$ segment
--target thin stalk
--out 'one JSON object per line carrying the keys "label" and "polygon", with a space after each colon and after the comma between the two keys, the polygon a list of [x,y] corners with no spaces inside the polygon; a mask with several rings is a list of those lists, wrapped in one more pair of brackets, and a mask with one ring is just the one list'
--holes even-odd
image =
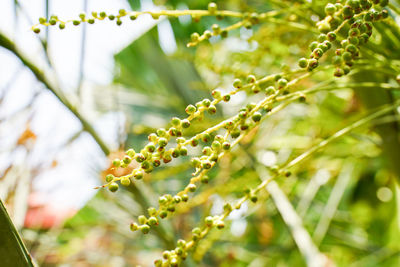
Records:
{"label": "thin stalk", "polygon": [[77,108],[70,103],[67,99],[59,90],[59,89],[54,87],[39,68],[30,61],[19,51],[14,43],[9,39],[4,34],[0,33],[0,45],[11,52],[20,59],[21,62],[27,67],[28,67],[38,80],[43,83],[50,92],[54,94],[59,101],[69,110],[74,114],[77,119],[81,122],[83,129],[91,135],[104,153],[108,155],[110,151],[104,141],[100,137],[88,121],[78,112]]}

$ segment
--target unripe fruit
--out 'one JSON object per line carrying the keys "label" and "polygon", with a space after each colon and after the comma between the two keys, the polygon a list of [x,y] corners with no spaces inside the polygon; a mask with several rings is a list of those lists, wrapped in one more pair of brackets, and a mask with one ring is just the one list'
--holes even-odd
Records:
{"label": "unripe fruit", "polygon": [[281,89],[285,88],[286,87],[288,82],[287,81],[286,79],[282,78],[278,80],[277,85],[278,83],[278,88]]}
{"label": "unripe fruit", "polygon": [[225,226],[224,222],[222,221],[218,221],[216,225],[218,229],[223,229]]}
{"label": "unripe fruit", "polygon": [[222,148],[225,150],[229,150],[231,146],[232,145],[228,142],[224,142],[222,145]]}
{"label": "unripe fruit", "polygon": [[121,166],[121,161],[118,159],[114,159],[112,163],[113,165],[113,166],[117,167],[117,168]]}
{"label": "unripe fruit", "polygon": [[189,184],[188,187],[189,192],[195,192],[197,188],[195,184]]}
{"label": "unripe fruit", "polygon": [[254,122],[259,122],[261,120],[262,116],[263,115],[259,112],[255,112],[252,117],[252,118]]}
{"label": "unripe fruit", "polygon": [[236,88],[241,88],[242,86],[242,81],[239,79],[235,79],[233,83],[233,86]]}
{"label": "unripe fruit", "polygon": [[137,170],[134,175],[134,178],[138,180],[142,179],[144,175],[144,171],[142,170]]}
{"label": "unripe fruit", "polygon": [[158,225],[158,221],[156,217],[153,216],[148,219],[148,223],[151,225]]}
{"label": "unripe fruit", "polygon": [[211,138],[210,134],[206,133],[202,135],[202,141],[206,143],[210,141],[211,139]]}
{"label": "unripe fruit", "polygon": [[336,40],[336,34],[333,32],[329,32],[327,35],[328,40],[332,42]]}
{"label": "unripe fruit", "polygon": [[116,192],[117,191],[119,187],[117,183],[113,182],[108,186],[109,191],[114,192]]}
{"label": "unripe fruit", "polygon": [[125,177],[120,180],[120,181],[123,186],[129,186],[131,182],[129,178]]}
{"label": "unripe fruit", "polygon": [[306,68],[308,66],[308,62],[306,58],[301,58],[300,60],[299,58],[298,64],[300,68]]}
{"label": "unripe fruit", "polygon": [[207,110],[209,114],[215,114],[217,110],[215,106],[214,105],[210,105]]}
{"label": "unripe fruit", "polygon": [[183,194],[181,197],[183,202],[187,202],[189,198],[187,194]]}
{"label": "unripe fruit", "polygon": [[179,151],[180,155],[182,156],[186,156],[188,153],[188,151],[186,147],[181,147]]}
{"label": "unripe fruit", "polygon": [[252,195],[250,198],[250,200],[254,203],[256,203],[258,201],[258,197],[256,195]]}
{"label": "unripe fruit", "polygon": [[201,160],[199,158],[195,157],[191,159],[192,166],[196,168],[200,167],[201,165]]}
{"label": "unripe fruit", "polygon": [[316,49],[319,43],[315,41],[313,42],[309,45],[310,50],[313,51]]}
{"label": "unripe fruit", "polygon": [[150,230],[150,226],[146,225],[142,225],[141,227],[140,225],[140,229],[143,234],[148,234]]}
{"label": "unripe fruit", "polygon": [[202,162],[202,167],[205,169],[210,169],[212,166],[211,162],[207,160],[206,160]]}
{"label": "unripe fruit", "polygon": [[211,227],[213,224],[213,220],[214,222],[213,217],[209,216],[205,218],[205,222],[206,226]]}
{"label": "unripe fruit", "polygon": [[208,5],[208,11],[212,14],[214,14],[217,10],[217,4],[213,2],[210,2]]}
{"label": "unripe fruit", "polygon": [[328,3],[325,7],[325,13],[328,15],[332,15],[336,12],[336,8],[334,4]]}
{"label": "unripe fruit", "polygon": [[231,98],[229,94],[223,96],[223,100],[226,102],[228,102],[230,99]]}
{"label": "unripe fruit", "polygon": [[108,176],[107,174],[105,178],[106,182],[110,182],[114,179],[114,175],[110,174],[108,174]]}
{"label": "unripe fruit", "polygon": [[209,180],[209,177],[207,175],[203,175],[201,178],[201,183],[206,184],[208,184]]}

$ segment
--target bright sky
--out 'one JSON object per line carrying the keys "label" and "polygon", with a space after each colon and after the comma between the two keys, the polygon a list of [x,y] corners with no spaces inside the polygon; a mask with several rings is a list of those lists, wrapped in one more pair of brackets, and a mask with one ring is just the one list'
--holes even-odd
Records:
{"label": "bright sky", "polygon": [[[98,172],[106,166],[106,160],[101,151],[88,134],[83,134],[65,149],[64,145],[81,127],[79,121],[47,91],[19,61],[16,57],[4,49],[0,49],[0,97],[5,96],[0,106],[0,119],[6,123],[0,123],[0,171],[11,162],[22,167],[35,166],[44,162],[48,165],[55,157],[59,164],[56,168],[43,172],[35,179],[34,188],[47,194],[52,204],[60,208],[65,207],[80,208],[96,191],[92,188],[99,184]],[[76,27],[69,24],[63,32],[56,27],[50,29],[48,47],[50,58],[56,72],[49,71],[38,37],[30,29],[31,23],[36,21],[45,14],[44,1],[19,0],[23,11],[14,12],[14,0],[2,0],[0,4],[0,31],[13,39],[21,51],[47,73],[52,80],[57,81],[70,100],[77,104],[77,99],[72,99],[71,94],[75,93],[79,79],[81,51],[82,26]],[[83,97],[81,109],[110,147],[115,149],[117,145],[116,116],[122,116],[116,113],[100,114],[96,113],[91,100],[90,92],[98,86],[105,86],[111,83],[113,76],[113,55],[151,28],[155,26],[157,22],[146,16],[141,16],[134,22],[124,23],[118,28],[114,22],[104,21],[87,27],[84,67]],[[76,18],[83,9],[83,0],[52,0],[50,7],[50,14],[56,14],[61,19]],[[31,128],[38,137],[36,145],[28,159],[23,149],[13,150],[12,147],[19,135],[25,128],[25,123],[32,114]],[[127,1],[117,0],[112,1],[102,0],[88,1],[88,12],[105,10],[116,13],[122,8],[129,10]],[[176,46],[170,24],[166,20],[159,24],[164,51],[173,52]],[[29,103],[35,93],[40,93],[36,98],[30,112],[18,112],[16,116],[11,116]],[[144,8],[148,10],[154,8],[151,1],[142,1]],[[45,31],[42,27],[41,37],[45,37]]]}

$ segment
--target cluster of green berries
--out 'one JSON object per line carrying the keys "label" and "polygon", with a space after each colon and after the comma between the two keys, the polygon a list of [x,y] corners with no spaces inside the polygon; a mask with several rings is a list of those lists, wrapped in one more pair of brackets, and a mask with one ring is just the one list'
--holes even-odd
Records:
{"label": "cluster of green berries", "polygon": [[151,226],[156,226],[160,223],[159,222],[156,215],[157,212],[156,209],[151,207],[151,208],[148,209],[149,217],[143,216],[145,215],[141,215],[138,217],[138,221],[139,225],[136,223],[131,223],[130,226],[131,231],[135,231],[139,230],[144,234],[148,234],[150,230]]}
{"label": "cluster of green berries", "polygon": [[331,48],[333,42],[337,41],[337,36],[342,28],[345,28],[343,22],[351,25],[347,33],[347,37],[340,42],[340,48],[336,49],[333,59],[333,64],[337,67],[333,76],[340,77],[349,73],[354,60],[359,56],[359,47],[367,42],[372,34],[372,22],[382,19],[387,18],[388,14],[387,10],[377,11],[371,7],[378,4],[382,7],[387,5],[388,1],[349,0],[348,0],[344,6],[339,3],[334,4],[328,3],[325,8],[326,18],[318,23],[319,30],[322,32],[319,36],[317,41],[312,42],[309,47],[311,51],[310,59],[302,58],[298,61],[299,67],[306,68],[310,71],[317,67],[319,58]]}
{"label": "cluster of green berries", "polygon": [[[219,134],[214,136],[211,132],[206,131],[197,135],[187,140],[180,137],[177,138],[178,144],[189,144],[192,146],[197,146],[201,140],[204,144],[202,151],[202,156],[192,158],[191,163],[196,170],[193,174],[194,178],[192,178],[190,183],[180,192],[173,196],[169,194],[164,195],[159,197],[159,209],[149,215],[152,217],[159,217],[162,219],[175,212],[177,205],[188,201],[189,197],[188,193],[194,193],[197,189],[196,183],[199,182],[206,184],[210,181],[207,173],[216,163],[225,152],[231,149],[231,142],[228,141],[229,137],[233,140],[237,138],[244,133],[258,124],[262,117],[262,113],[258,110],[262,107],[254,103],[250,103],[245,107],[240,109],[238,114],[220,124],[226,131],[225,136]],[[206,99],[197,103],[196,106],[190,105],[185,109],[189,116],[188,119],[192,119],[197,111],[199,115],[205,111],[213,115],[216,112],[215,107],[210,111],[212,104],[222,100],[229,101],[228,95],[223,95],[221,91],[217,89],[212,92],[214,99],[213,101]],[[280,76],[276,76],[278,88],[282,89],[287,86],[288,81]],[[243,88],[242,80],[236,79],[233,84],[237,91]],[[173,118],[172,121],[173,126],[177,127],[183,123],[177,118]],[[251,77],[246,80],[250,83],[255,83],[255,77]],[[121,164],[121,160],[117,159],[115,165]],[[152,136],[155,140],[156,135],[149,135],[149,141]],[[162,148],[167,142],[163,141]],[[133,229],[137,230],[140,228],[134,227]],[[277,92],[274,88],[272,92]],[[173,133],[170,128],[169,133]],[[185,155],[188,153],[185,149]]]}
{"label": "cluster of green berries", "polygon": [[[204,220],[205,227],[202,229],[198,227],[192,229],[192,236],[190,241],[188,242],[182,239],[178,240],[176,248],[173,250],[169,250],[164,251],[162,255],[162,259],[158,259],[154,261],[155,266],[179,266],[180,263],[186,259],[188,254],[188,250],[192,248],[206,235],[211,228],[215,227],[218,229],[223,229],[225,226],[222,216],[207,216]],[[224,207],[225,217],[233,210],[230,204],[228,202]]]}
{"label": "cluster of green berries", "polygon": [[[196,32],[192,33],[190,43],[187,44],[188,48],[196,45],[202,41],[210,39],[213,36],[221,36],[221,38],[226,38],[228,35],[229,28],[222,29],[218,24],[213,24],[211,27],[211,31],[209,30],[204,31],[201,35]],[[252,13],[243,13],[243,26],[248,29],[251,29],[253,25],[260,23],[260,15],[254,12]],[[211,14],[215,14],[216,18],[219,20],[223,19],[223,16],[217,12],[218,10],[217,3],[211,2],[208,6],[208,10]]]}

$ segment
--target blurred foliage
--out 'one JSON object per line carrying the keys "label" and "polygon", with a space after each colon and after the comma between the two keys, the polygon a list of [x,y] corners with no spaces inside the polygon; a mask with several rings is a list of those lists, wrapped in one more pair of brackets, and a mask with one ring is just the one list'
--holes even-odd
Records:
{"label": "blurred foliage", "polygon": [[[209,185],[200,187],[189,203],[179,206],[175,218],[160,221],[161,231],[151,231],[149,237],[129,230],[129,222],[145,211],[135,190],[143,191],[150,205],[156,205],[158,196],[168,193],[174,194],[186,186],[193,171],[186,156],[175,160],[167,167],[160,167],[140,183],[116,194],[101,190],[74,216],[58,229],[43,230],[23,229],[23,235],[28,242],[28,248],[42,266],[150,266],[155,258],[159,258],[163,250],[174,248],[173,244],[180,238],[190,238],[192,229],[209,214],[216,214],[222,210],[222,203],[243,197],[243,188],[255,188],[261,182],[256,169],[261,163],[267,166],[283,164],[382,104],[392,103],[399,95],[384,89],[344,87],[340,90],[325,90],[307,96],[306,102],[297,101],[270,117],[246,138],[211,171]],[[177,49],[173,54],[167,54],[161,49],[158,30],[156,26],[115,55],[115,74],[112,95],[117,96],[122,92],[129,96],[129,101],[115,97],[114,109],[123,110],[127,120],[125,131],[126,137],[121,139],[121,149],[132,147],[138,150],[145,144],[147,136],[157,128],[167,126],[172,116],[182,117],[186,106],[209,96],[212,89],[219,88],[225,92],[231,91],[234,78],[244,78],[251,74],[260,77],[297,67],[297,59],[309,54],[308,46],[317,36],[313,28],[317,20],[323,17],[325,4],[333,1],[217,1],[220,9],[263,12],[276,9],[288,10],[278,17],[282,22],[294,22],[304,25],[305,29],[289,23],[264,23],[249,29],[242,28],[229,33],[229,38],[214,37],[194,48],[185,48],[192,32],[204,32],[215,22],[225,27],[235,22],[231,17],[220,21],[210,16],[195,23],[172,18],[166,20],[172,27]],[[279,178],[277,182],[301,218],[303,224],[318,248],[334,266],[400,266],[400,257],[398,201],[399,193],[396,183],[400,174],[398,114],[395,112],[375,121],[373,125],[357,129],[306,160],[292,170],[293,175],[287,178]],[[228,217],[227,226],[223,231],[214,229],[194,250],[183,266],[306,266],[306,263],[277,207],[267,191],[262,191],[256,204],[248,203],[234,216]],[[294,88],[298,91],[318,86],[370,81],[395,84],[396,68],[390,67],[399,63],[400,33],[398,25],[388,26],[386,22],[378,22],[372,39],[362,50],[362,58],[368,64],[358,66],[350,75],[340,79],[332,78],[333,68],[328,68],[301,82]],[[225,117],[232,115],[248,103],[261,100],[262,96],[242,93],[234,96],[231,104],[222,103],[216,116],[209,116],[192,126],[188,134],[197,133],[214,125]],[[166,9],[205,9],[209,1],[154,1]],[[328,209],[333,209],[332,220],[328,222],[326,232],[317,232]],[[330,52],[319,64],[327,66],[334,52]],[[133,10],[140,9],[139,1],[128,0]],[[338,198],[338,205],[328,206],[332,198]],[[390,15],[398,19],[399,14],[391,11]],[[399,1],[392,1],[395,6],[399,6]],[[110,167],[102,176],[112,171]]]}

